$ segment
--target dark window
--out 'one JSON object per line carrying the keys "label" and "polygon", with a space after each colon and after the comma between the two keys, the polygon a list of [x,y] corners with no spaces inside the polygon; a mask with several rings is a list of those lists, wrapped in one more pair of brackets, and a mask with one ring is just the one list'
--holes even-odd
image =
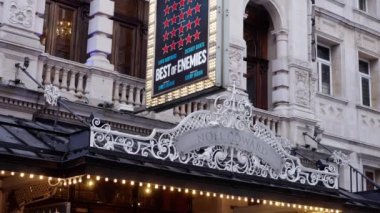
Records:
{"label": "dark window", "polygon": [[[374,172],[370,171],[365,171],[365,176],[374,181]],[[369,190],[374,190],[375,188],[375,187],[371,182],[367,180],[366,183],[366,188],[369,192]]]}
{"label": "dark window", "polygon": [[368,78],[361,77],[363,78],[361,78],[362,92],[362,104],[366,106],[370,106],[370,82]]}
{"label": "dark window", "polygon": [[80,62],[85,62],[87,58],[86,49],[87,45],[88,21],[88,16],[89,4],[72,0],[47,0],[46,3],[45,16],[43,34],[41,37],[41,43],[46,47],[45,51],[51,55]]}
{"label": "dark window", "polygon": [[141,78],[145,78],[146,68],[147,35],[148,13],[148,2],[139,0],[115,0],[115,7],[114,24],[113,43],[111,61],[115,66],[115,70],[121,73]]}
{"label": "dark window", "polygon": [[252,3],[249,3],[246,9],[247,18],[244,21],[244,36],[247,46],[247,59],[246,57],[247,64],[247,91],[250,100],[255,107],[262,109],[268,109],[268,37],[271,20],[269,14],[263,6]]}
{"label": "dark window", "polygon": [[359,70],[360,72],[365,74],[369,74],[369,63],[365,62],[366,61],[359,60]]}
{"label": "dark window", "polygon": [[362,104],[366,106],[370,106],[371,104],[371,82],[370,69],[370,65],[368,62],[361,60],[359,60],[359,67],[361,91]]}
{"label": "dark window", "polygon": [[361,10],[366,12],[367,10],[367,0],[358,0],[358,8]]}
{"label": "dark window", "polygon": [[321,78],[322,88],[322,93],[327,94],[331,94],[330,87],[330,66],[326,65],[327,64],[322,64],[321,67]]}
{"label": "dark window", "polygon": [[319,92],[320,92],[324,94],[331,95],[331,58],[330,49],[326,47],[318,45],[317,50],[318,69],[319,77]]}
{"label": "dark window", "polygon": [[319,45],[318,44],[317,53],[318,58],[323,59],[327,61],[330,61],[330,49]]}

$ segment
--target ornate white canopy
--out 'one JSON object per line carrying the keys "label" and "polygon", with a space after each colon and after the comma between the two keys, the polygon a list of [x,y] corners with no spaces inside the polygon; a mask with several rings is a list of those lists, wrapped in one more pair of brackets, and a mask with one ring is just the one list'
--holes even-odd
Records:
{"label": "ornate white canopy", "polygon": [[[303,166],[299,158],[291,154],[291,146],[287,140],[277,136],[262,123],[253,121],[253,107],[247,98],[237,98],[236,90],[232,89],[228,95],[222,95],[216,98],[213,109],[193,112],[186,117],[174,129],[154,129],[150,136],[143,136],[128,134],[112,130],[108,124],[102,125],[99,119],[95,118],[92,123],[90,146],[100,149],[123,152],[127,155],[134,155],[166,161],[177,162],[183,164],[208,168],[212,170],[219,170],[248,175],[288,181],[311,185],[323,185],[328,188],[338,188],[338,173],[335,166],[330,164],[323,170],[317,170]],[[215,131],[204,141],[204,134],[209,130]],[[191,140],[188,138],[194,138],[193,145]],[[273,160],[276,158],[281,160]]]}

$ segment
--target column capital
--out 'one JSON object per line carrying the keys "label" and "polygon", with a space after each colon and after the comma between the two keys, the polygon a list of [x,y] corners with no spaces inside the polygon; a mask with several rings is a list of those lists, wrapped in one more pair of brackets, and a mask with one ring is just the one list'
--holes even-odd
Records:
{"label": "column capital", "polygon": [[288,38],[288,30],[283,28],[276,30],[274,30],[270,33],[275,36],[276,36],[276,39],[279,40],[279,39],[282,40],[286,40],[287,42]]}

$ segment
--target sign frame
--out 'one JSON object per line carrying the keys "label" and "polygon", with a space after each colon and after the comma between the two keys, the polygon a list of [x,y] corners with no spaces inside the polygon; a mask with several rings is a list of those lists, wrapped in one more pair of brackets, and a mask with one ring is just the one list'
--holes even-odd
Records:
{"label": "sign frame", "polygon": [[222,57],[222,13],[221,0],[207,0],[208,4],[208,34],[207,38],[208,42],[207,51],[207,75],[202,78],[188,84],[180,85],[171,89],[154,95],[154,84],[156,54],[157,12],[157,2],[161,0],[151,0],[149,4],[149,14],[148,37],[147,62],[146,87],[146,108],[150,110],[161,111],[172,107],[189,100],[212,94],[223,89],[222,76],[222,63],[218,62]]}

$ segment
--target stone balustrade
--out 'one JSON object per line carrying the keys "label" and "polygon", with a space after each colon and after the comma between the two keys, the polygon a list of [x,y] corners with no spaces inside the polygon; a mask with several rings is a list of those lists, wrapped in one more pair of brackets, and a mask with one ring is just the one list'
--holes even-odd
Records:
{"label": "stone balustrade", "polygon": [[264,124],[271,130],[277,134],[278,134],[280,130],[281,117],[280,117],[272,112],[256,108],[255,107],[253,114],[253,121],[256,122],[260,122]]}
{"label": "stone balustrade", "polygon": [[90,71],[85,65],[78,63],[47,55],[40,56],[40,61],[42,64],[42,73],[41,71],[38,77],[42,85],[47,85],[52,84],[60,89],[60,91],[64,97],[69,98],[71,101],[74,98],[82,98],[88,95],[89,91],[87,90],[89,81]]}
{"label": "stone balustrade", "polygon": [[[62,96],[72,101],[84,100],[84,102],[91,104],[91,96],[89,88],[97,85],[91,85],[91,76],[94,70],[90,67],[84,64],[79,63],[47,55],[40,56],[39,62],[40,60],[41,71],[37,79],[44,85],[52,84],[60,89]],[[101,75],[113,79],[112,92],[108,97],[112,97],[112,102],[115,108],[115,109],[133,111],[138,108],[141,109],[145,106],[145,81],[141,79],[117,73],[117,72],[96,71],[97,75]],[[195,111],[202,110],[208,110],[213,102],[212,100],[202,99],[177,106],[173,108],[173,115],[179,119],[183,118]],[[268,111],[255,108],[253,119],[254,122],[260,121],[273,131],[277,133],[279,132],[281,118],[278,116]]]}
{"label": "stone balustrade", "polygon": [[[276,133],[279,133],[281,118],[273,113],[268,111],[256,108],[254,110],[253,117],[253,121],[256,122],[260,122],[266,125],[268,128]],[[200,100],[196,101],[190,102],[173,108],[173,115],[179,118],[183,118],[185,117],[191,113],[200,110],[206,110],[210,109],[210,102],[206,100]],[[213,104],[213,101],[211,101],[211,104]]]}
{"label": "stone balustrade", "polygon": [[[39,60],[40,66],[40,71],[37,77],[38,81],[43,85],[53,84],[55,86],[59,88],[62,96],[72,101],[82,100],[84,102],[92,104],[92,98],[98,94],[91,94],[90,88],[101,86],[99,85],[90,85],[96,83],[93,75],[96,73],[97,78],[104,76],[104,78],[111,78],[113,83],[109,84],[109,92],[104,96],[112,97],[112,101],[116,109],[126,109],[125,106],[129,106],[127,110],[132,111],[137,107],[138,108],[145,106],[145,80],[113,72],[98,70],[94,70],[93,67],[83,64],[59,58],[45,54],[45,55],[40,56]],[[108,91],[108,89],[103,88],[102,91]]]}
{"label": "stone balustrade", "polygon": [[124,75],[120,75],[114,80],[113,87],[113,103],[117,105],[118,104],[123,104],[135,107],[141,107],[145,105],[145,81],[141,79],[130,77],[126,78]]}
{"label": "stone balustrade", "polygon": [[201,110],[206,110],[210,108],[210,104],[206,101],[208,100],[201,100],[199,101],[195,101],[191,102],[178,106],[174,107],[173,111],[173,115],[182,118],[186,117],[189,114],[196,111]]}

